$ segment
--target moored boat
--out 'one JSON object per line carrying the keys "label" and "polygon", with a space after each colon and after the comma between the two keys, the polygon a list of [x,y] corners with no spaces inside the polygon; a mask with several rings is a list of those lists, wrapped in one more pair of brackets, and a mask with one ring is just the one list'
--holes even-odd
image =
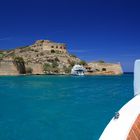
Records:
{"label": "moored boat", "polygon": [[83,76],[85,72],[85,68],[81,65],[75,64],[77,65],[74,65],[71,71],[71,73],[72,75]]}

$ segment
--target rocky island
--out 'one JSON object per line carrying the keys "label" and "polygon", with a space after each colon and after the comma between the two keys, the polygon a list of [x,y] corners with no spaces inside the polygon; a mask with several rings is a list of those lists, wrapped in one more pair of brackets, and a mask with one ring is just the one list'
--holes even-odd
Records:
{"label": "rocky island", "polygon": [[70,74],[70,72],[72,68],[75,64],[79,64],[84,66],[87,70],[86,74],[89,75],[119,75],[123,73],[122,69],[120,64],[112,64],[106,63],[102,61],[90,63],[88,63],[80,59],[74,55],[69,54],[67,50],[67,45],[63,43],[58,43],[48,40],[38,40],[32,45],[17,48],[12,50],[4,51],[0,50],[0,75],[9,75],[30,74]]}

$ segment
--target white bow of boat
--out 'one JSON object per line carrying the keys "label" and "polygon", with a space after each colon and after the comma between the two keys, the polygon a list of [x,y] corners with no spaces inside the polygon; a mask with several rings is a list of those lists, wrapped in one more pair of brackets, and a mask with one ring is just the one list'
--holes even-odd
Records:
{"label": "white bow of boat", "polygon": [[[135,97],[122,107],[106,127],[102,134],[100,138],[100,140],[131,140],[132,138],[129,138],[133,136],[133,139],[134,140],[138,140],[138,136],[140,139],[140,128],[137,127],[137,125],[140,126],[140,122],[138,120],[139,124],[135,124],[136,129],[135,127],[133,130],[134,123],[135,123],[137,119],[140,114],[140,60],[136,60],[135,64],[134,73],[134,93]],[[135,132],[136,130],[137,132],[137,133]],[[132,134],[131,132],[132,129]]]}

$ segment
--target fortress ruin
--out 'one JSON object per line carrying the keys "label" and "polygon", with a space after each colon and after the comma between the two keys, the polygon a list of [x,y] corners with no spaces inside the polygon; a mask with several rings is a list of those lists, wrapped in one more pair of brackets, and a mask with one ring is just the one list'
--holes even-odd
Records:
{"label": "fortress ruin", "polygon": [[62,43],[58,43],[47,40],[39,40],[35,42],[35,43],[32,47],[36,48],[37,49],[42,49],[44,51],[49,51],[61,53],[67,53],[66,46],[66,44]]}

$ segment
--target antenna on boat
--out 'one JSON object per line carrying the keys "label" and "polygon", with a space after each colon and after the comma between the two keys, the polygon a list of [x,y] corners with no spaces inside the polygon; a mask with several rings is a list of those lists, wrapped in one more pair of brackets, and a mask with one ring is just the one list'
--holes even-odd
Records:
{"label": "antenna on boat", "polygon": [[136,60],[135,62],[134,71],[134,95],[136,95],[140,94],[140,60]]}

